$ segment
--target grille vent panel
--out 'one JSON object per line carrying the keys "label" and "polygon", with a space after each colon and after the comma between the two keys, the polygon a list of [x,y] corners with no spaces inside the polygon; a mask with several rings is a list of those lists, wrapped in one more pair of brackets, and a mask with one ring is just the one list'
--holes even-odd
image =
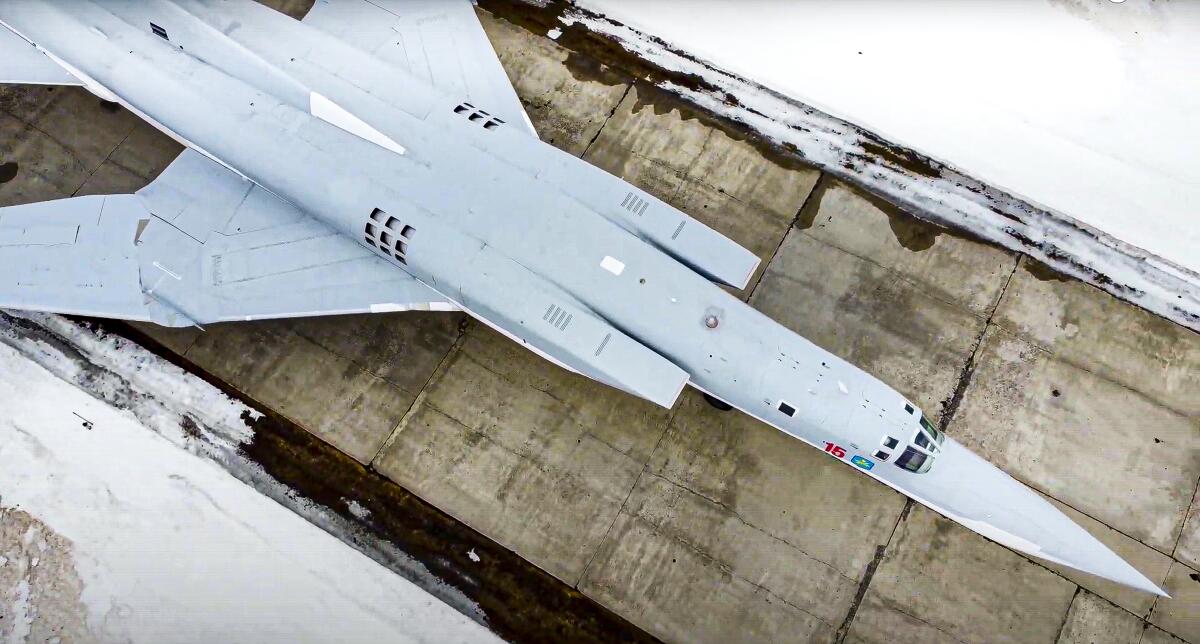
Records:
{"label": "grille vent panel", "polygon": [[551,304],[548,308],[543,316],[543,320],[562,331],[566,330],[574,316],[555,304]]}
{"label": "grille vent panel", "polygon": [[465,117],[469,122],[477,124],[487,130],[495,130],[505,123],[504,120],[491,114],[468,103],[462,103],[453,108],[453,112],[458,115]]}
{"label": "grille vent panel", "polygon": [[364,243],[384,256],[397,261],[402,264],[407,264],[408,245],[415,233],[415,229],[410,225],[402,225],[400,220],[377,208],[371,214],[364,227]]}
{"label": "grille vent panel", "polygon": [[628,192],[621,205],[627,210],[640,216],[644,214],[649,205],[648,201],[636,195],[632,192]]}
{"label": "grille vent panel", "polygon": [[608,333],[603,339],[594,353],[594,357],[599,357],[604,350],[608,344],[612,337],[612,333]]}

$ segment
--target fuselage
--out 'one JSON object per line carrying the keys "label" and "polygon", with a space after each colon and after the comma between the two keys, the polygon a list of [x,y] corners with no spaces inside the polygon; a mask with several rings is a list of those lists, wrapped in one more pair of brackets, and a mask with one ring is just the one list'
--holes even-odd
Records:
{"label": "fuselage", "polygon": [[[1059,561],[1071,545],[1051,535],[1031,546],[1013,523],[1027,501],[995,493],[1018,483],[933,428],[916,406],[892,388],[763,315],[710,280],[687,257],[673,256],[616,217],[632,196],[649,204],[650,216],[672,207],[620,180],[505,123],[470,117],[486,108],[443,93],[408,71],[384,64],[337,39],[250,2],[126,1],[98,2],[10,2],[0,5],[0,21],[35,43],[104,98],[118,101],[166,132],[381,255],[399,271],[408,272],[473,315],[519,339],[527,322],[502,316],[513,289],[540,289],[595,315],[688,373],[693,386],[858,468],[873,477],[1007,545]],[[381,211],[408,226],[403,256],[379,251],[370,216]],[[328,72],[320,62],[327,52],[361,58],[354,79]],[[490,284],[488,266],[509,261],[521,283]],[[153,33],[151,22],[169,35]]]}

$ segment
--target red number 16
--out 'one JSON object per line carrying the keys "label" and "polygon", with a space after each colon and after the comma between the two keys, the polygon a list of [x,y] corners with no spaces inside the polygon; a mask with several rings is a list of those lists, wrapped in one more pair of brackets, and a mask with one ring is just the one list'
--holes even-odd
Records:
{"label": "red number 16", "polygon": [[829,442],[825,442],[825,451],[839,458],[844,458],[846,453],[844,448]]}

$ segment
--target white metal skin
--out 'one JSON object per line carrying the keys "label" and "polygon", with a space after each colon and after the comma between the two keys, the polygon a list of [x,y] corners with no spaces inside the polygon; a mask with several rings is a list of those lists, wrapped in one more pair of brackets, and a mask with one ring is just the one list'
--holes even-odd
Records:
{"label": "white metal skin", "polygon": [[[363,235],[377,209],[413,227],[404,263],[385,257],[395,270],[406,272],[464,310],[558,364],[668,406],[685,382],[829,454],[938,512],[1010,548],[1156,594],[1166,593],[1041,497],[936,429],[922,429],[922,412],[892,388],[771,320],[714,284],[714,279],[742,287],[758,261],[651,195],[531,137],[515,115],[488,129],[469,117],[482,107],[467,102],[314,28],[243,0],[229,2],[112,0],[108,2],[8,0],[0,4],[0,22],[39,46],[94,92],[117,100],[181,141],[373,252],[378,250]],[[184,288],[163,293],[190,323],[206,322],[204,299]],[[149,232],[171,233],[170,225],[155,214]],[[157,260],[165,271],[184,272],[166,255]],[[39,308],[35,295],[25,302],[0,302],[4,306]],[[150,22],[167,27],[169,41],[150,32]]]}

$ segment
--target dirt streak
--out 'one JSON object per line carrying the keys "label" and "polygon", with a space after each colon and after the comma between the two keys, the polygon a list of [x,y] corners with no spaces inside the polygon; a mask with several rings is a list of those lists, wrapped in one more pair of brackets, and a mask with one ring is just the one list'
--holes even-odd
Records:
{"label": "dirt streak", "polygon": [[288,419],[249,399],[231,386],[170,351],[129,325],[115,321],[87,320],[134,341],[263,413],[259,420],[245,419],[254,432],[251,441],[240,449],[243,455],[261,467],[266,475],[284,485],[298,497],[328,510],[361,529],[363,539],[355,538],[349,544],[387,566],[387,556],[371,551],[370,537],[382,539],[423,565],[430,573],[477,604],[484,614],[487,627],[507,640],[521,642],[653,642],[657,640],[578,591],[340,451]]}

